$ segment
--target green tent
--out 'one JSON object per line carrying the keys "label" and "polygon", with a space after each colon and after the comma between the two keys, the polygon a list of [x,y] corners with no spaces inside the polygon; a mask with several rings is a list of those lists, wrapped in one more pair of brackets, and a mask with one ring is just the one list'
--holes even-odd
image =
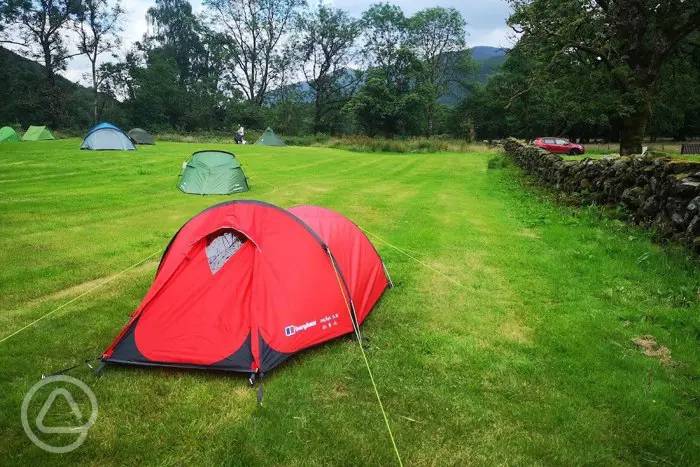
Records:
{"label": "green tent", "polygon": [[262,145],[275,146],[285,146],[285,144],[274,132],[269,126],[259,139],[256,144]]}
{"label": "green tent", "polygon": [[23,141],[55,140],[55,139],[49,129],[45,126],[30,126],[25,133],[22,138]]}
{"label": "green tent", "polygon": [[228,194],[248,191],[249,189],[246,177],[238,161],[233,154],[223,151],[213,150],[197,151],[192,156],[185,164],[177,187],[185,193],[198,194]]}
{"label": "green tent", "polygon": [[0,142],[16,142],[20,141],[19,137],[13,128],[7,126],[0,128]]}

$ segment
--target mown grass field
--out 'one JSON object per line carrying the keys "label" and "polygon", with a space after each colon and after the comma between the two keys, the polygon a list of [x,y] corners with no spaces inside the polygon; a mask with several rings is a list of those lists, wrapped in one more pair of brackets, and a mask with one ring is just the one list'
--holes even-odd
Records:
{"label": "mown grass field", "polygon": [[[527,186],[515,168],[487,170],[492,153],[367,154],[324,148],[278,148],[172,143],[140,148],[136,153],[80,152],[74,140],[0,145],[0,339],[110,278],[110,283],[78,300],[0,344],[0,456],[3,465],[85,464],[90,465],[391,465],[397,463],[356,342],[343,338],[301,354],[266,376],[264,405],[259,408],[244,376],[202,372],[108,367],[99,378],[83,366],[70,373],[90,385],[99,403],[99,416],[83,446],[68,454],[49,454],[32,445],[19,424],[21,399],[40,376],[102,353],[150,286],[158,256],[116,278],[114,274],[161,250],[184,222],[209,205],[231,198],[257,198],[285,207],[308,202],[339,210],[370,232],[396,283],[364,324],[368,355],[405,465],[531,464],[700,465],[700,262],[679,248],[655,246],[643,232],[602,216],[597,209],[576,210],[553,203],[545,194]],[[211,147],[235,149],[251,181],[252,192],[231,196],[204,197],[181,194],[174,186],[182,163],[195,150]],[[670,362],[644,355],[630,340],[648,334],[670,350]],[[66,409],[52,416],[54,420],[71,420]],[[430,267],[411,259],[393,247],[399,248]]]}

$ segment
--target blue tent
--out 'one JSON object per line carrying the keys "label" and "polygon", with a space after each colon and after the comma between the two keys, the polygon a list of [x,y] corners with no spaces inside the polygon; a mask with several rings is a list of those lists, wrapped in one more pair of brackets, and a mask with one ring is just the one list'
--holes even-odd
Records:
{"label": "blue tent", "polygon": [[91,128],[81,144],[81,149],[94,150],[136,150],[133,142],[125,132],[111,123],[107,122],[101,122]]}
{"label": "blue tent", "polygon": [[95,130],[105,128],[109,128],[121,131],[122,130],[115,125],[110,122],[101,122],[96,124],[88,130],[88,134]]}

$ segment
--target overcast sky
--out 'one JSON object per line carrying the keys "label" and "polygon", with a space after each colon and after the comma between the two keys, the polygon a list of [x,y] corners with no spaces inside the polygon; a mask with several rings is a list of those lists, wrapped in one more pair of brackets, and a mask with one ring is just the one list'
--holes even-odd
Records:
{"label": "overcast sky", "polygon": [[[468,35],[466,39],[469,46],[485,45],[499,47],[509,47],[513,42],[509,39],[510,31],[505,25],[505,21],[510,12],[505,0],[396,0],[388,2],[400,6],[408,16],[416,11],[424,8],[436,6],[457,8],[467,20],[467,29]],[[124,21],[123,44],[124,50],[128,49],[136,41],[141,39],[148,27],[145,18],[145,12],[156,2],[152,0],[122,0],[122,4],[126,13]],[[352,15],[357,17],[372,4],[379,0],[325,0],[337,7],[349,11]],[[65,75],[74,81],[81,80],[85,72],[89,70],[87,59],[80,57],[72,60]],[[190,0],[196,13],[202,10],[201,0]],[[315,4],[315,0],[309,0],[309,4]]]}

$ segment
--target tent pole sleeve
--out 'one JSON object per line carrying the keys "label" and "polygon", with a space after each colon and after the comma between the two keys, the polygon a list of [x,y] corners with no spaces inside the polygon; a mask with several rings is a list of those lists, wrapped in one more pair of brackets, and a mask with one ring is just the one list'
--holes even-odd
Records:
{"label": "tent pole sleeve", "polygon": [[348,309],[351,319],[353,327],[359,341],[361,342],[362,338],[354,304],[350,292],[349,288],[335,258],[327,245],[323,245],[328,255],[335,273],[341,293]]}

